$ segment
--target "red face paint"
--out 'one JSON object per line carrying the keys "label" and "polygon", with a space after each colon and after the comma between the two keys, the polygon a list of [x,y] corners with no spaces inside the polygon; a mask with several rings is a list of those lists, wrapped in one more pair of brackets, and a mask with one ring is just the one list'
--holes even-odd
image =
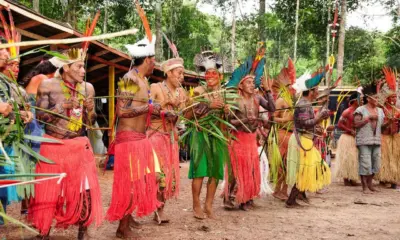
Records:
{"label": "red face paint", "polygon": [[219,73],[216,71],[207,71],[205,74],[205,78],[206,80],[211,79],[219,79]]}

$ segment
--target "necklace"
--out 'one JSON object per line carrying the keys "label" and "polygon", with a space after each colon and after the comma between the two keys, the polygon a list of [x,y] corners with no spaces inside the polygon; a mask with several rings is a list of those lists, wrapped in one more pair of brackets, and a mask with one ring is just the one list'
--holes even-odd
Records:
{"label": "necklace", "polygon": [[[168,91],[168,94],[171,99],[173,94],[172,93],[172,92],[166,83],[166,81],[163,81],[163,84]],[[180,95],[178,89],[178,87],[175,91],[175,97],[179,97]]]}
{"label": "necklace", "polygon": [[74,131],[75,132],[79,131],[82,127],[83,110],[83,106],[84,96],[82,93],[84,89],[83,85],[79,83],[77,83],[75,87],[74,85],[70,83],[65,81],[62,79],[60,79],[60,85],[64,96],[66,100],[69,100],[77,95],[78,95],[78,98],[79,106],[75,108],[66,110],[67,114],[67,115],[70,119],[67,126],[68,130]]}
{"label": "necklace", "polygon": [[[245,101],[243,102],[246,114],[247,118],[248,116],[248,112],[253,113],[254,109],[254,101],[252,100],[254,100],[251,96],[250,103],[250,110],[246,103]],[[249,109],[249,111],[247,110]]]}

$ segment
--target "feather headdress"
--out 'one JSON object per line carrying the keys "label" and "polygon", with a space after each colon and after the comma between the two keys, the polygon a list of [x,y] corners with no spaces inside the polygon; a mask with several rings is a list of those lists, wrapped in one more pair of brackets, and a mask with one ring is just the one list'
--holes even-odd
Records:
{"label": "feather headdress", "polygon": [[[4,29],[4,33],[1,33],[5,38],[8,43],[16,43],[21,41],[21,36],[16,30],[14,22],[11,11],[8,7],[6,9],[2,5],[0,8],[0,18],[2,25]],[[16,61],[17,59],[16,58],[19,54],[19,47],[11,47],[8,49],[11,58],[15,58]],[[7,11],[9,19],[9,26],[4,15],[3,12],[4,9]]]}
{"label": "feather headdress", "polygon": [[377,87],[377,93],[379,94],[378,101],[383,105],[387,98],[393,95],[396,95],[398,89],[397,82],[397,72],[393,70],[388,67],[383,67],[382,71],[384,75],[384,79],[378,82]]}
{"label": "feather headdress", "polygon": [[215,69],[221,73],[226,73],[231,72],[232,67],[229,63],[228,59],[226,57],[216,53],[210,50],[205,50],[200,53],[195,55],[194,60],[194,65],[196,69],[196,71],[203,75],[204,75],[207,70],[211,69]]}
{"label": "feather headdress", "polygon": [[256,88],[258,88],[261,84],[261,79],[263,75],[264,70],[265,60],[264,53],[265,55],[265,49],[263,45],[260,45],[260,46],[257,51],[257,53],[255,57],[248,57],[246,61],[242,64],[233,72],[231,77],[229,81],[226,86],[229,87],[237,87],[240,83],[240,82],[245,80],[249,78],[254,78],[254,83]]}
{"label": "feather headdress", "polygon": [[146,33],[146,37],[143,39],[134,44],[129,44],[125,45],[128,51],[132,58],[141,58],[155,56],[155,47],[156,37],[152,33],[148,20],[144,11],[137,0],[135,2],[135,4],[136,8],[140,17],[144,28]]}
{"label": "feather headdress", "polygon": [[280,72],[275,78],[273,81],[273,90],[277,92],[280,92],[281,89],[286,87],[291,86],[295,83],[296,79],[296,70],[293,62],[290,57],[289,59],[288,57],[288,62],[287,67],[283,67]]}
{"label": "feather headdress", "polygon": [[179,58],[179,55],[176,45],[169,39],[168,38],[164,32],[162,32],[162,34],[164,38],[167,43],[173,54],[174,59],[175,58]]}
{"label": "feather headdress", "polygon": [[322,80],[325,76],[325,71],[318,70],[312,74],[311,75],[308,71],[299,78],[296,81],[293,85],[293,88],[297,91],[295,92],[299,93],[303,91],[307,91],[318,86],[321,82]]}

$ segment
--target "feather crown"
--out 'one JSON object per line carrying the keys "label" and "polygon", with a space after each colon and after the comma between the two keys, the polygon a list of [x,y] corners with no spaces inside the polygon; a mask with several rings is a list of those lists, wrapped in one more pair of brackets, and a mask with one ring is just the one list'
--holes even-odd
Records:
{"label": "feather crown", "polygon": [[200,53],[195,55],[194,60],[194,65],[196,69],[196,71],[202,75],[204,75],[207,70],[211,69],[215,69],[219,72],[222,73],[226,73],[231,72],[232,67],[229,63],[228,59],[226,57],[214,52],[210,50],[205,50]]}
{"label": "feather crown", "polygon": [[378,96],[378,101],[380,104],[384,104],[388,97],[393,96],[391,95],[396,95],[398,89],[397,82],[397,72],[393,70],[388,67],[383,67],[382,71],[384,75],[384,79],[383,79],[377,83],[376,87],[376,91],[379,95]]}
{"label": "feather crown", "polygon": [[226,86],[229,87],[236,87],[243,81],[249,78],[254,78],[254,83],[256,88],[258,88],[261,84],[261,79],[263,75],[264,71],[265,59],[264,55],[265,53],[265,49],[263,45],[259,43],[259,45],[256,56],[254,57],[248,57],[246,61],[237,68],[235,70]]}
{"label": "feather crown", "polygon": [[311,75],[308,71],[299,78],[296,81],[293,85],[293,88],[297,91],[295,92],[299,93],[303,91],[307,91],[318,86],[321,82],[322,80],[325,76],[325,71],[318,70],[312,74]]}
{"label": "feather crown", "polygon": [[280,72],[275,78],[273,81],[273,90],[277,92],[279,92],[281,88],[286,88],[293,85],[295,83],[296,79],[296,71],[295,66],[291,58],[288,58],[288,62],[287,67],[283,67]]}
{"label": "feather crown", "polygon": [[139,58],[150,57],[155,56],[155,45],[156,39],[155,35],[153,35],[147,18],[145,12],[140,5],[138,0],[135,0],[135,5],[140,18],[141,18],[142,23],[145,30],[146,36],[145,38],[141,40],[134,44],[129,44],[124,46],[127,48],[127,49],[132,58]]}

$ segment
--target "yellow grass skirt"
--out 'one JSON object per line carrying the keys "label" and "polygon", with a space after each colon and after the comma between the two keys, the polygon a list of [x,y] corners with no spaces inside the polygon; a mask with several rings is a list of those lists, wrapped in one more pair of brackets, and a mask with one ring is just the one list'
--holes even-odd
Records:
{"label": "yellow grass skirt", "polygon": [[400,182],[400,134],[393,135],[382,135],[381,148],[381,167],[379,172],[375,178],[380,181],[385,182],[395,183]]}
{"label": "yellow grass skirt", "polygon": [[309,151],[304,151],[297,143],[295,135],[293,133],[289,140],[288,152],[287,161],[287,183],[292,186],[296,183],[296,187],[301,191],[315,192],[330,184],[331,182],[331,172],[329,166],[322,160],[320,152],[313,146],[313,142],[311,139],[304,137],[300,135],[300,140],[303,147]]}
{"label": "yellow grass skirt", "polygon": [[356,141],[354,137],[348,134],[343,133],[340,137],[338,141],[336,153],[336,160],[337,160],[335,168],[337,173],[335,174],[337,178],[344,178],[356,181],[359,180],[359,175],[358,150],[356,145]]}

